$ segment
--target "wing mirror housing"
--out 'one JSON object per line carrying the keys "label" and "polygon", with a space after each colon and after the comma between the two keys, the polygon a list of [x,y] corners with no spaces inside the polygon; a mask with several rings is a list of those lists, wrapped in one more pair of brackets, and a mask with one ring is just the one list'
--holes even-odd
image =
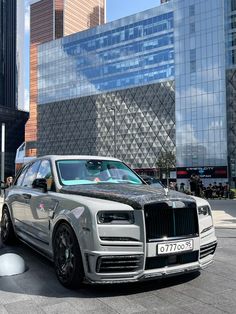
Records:
{"label": "wing mirror housing", "polygon": [[34,188],[38,188],[43,189],[43,190],[46,194],[47,190],[47,180],[44,178],[38,178],[34,180],[32,184],[33,189]]}

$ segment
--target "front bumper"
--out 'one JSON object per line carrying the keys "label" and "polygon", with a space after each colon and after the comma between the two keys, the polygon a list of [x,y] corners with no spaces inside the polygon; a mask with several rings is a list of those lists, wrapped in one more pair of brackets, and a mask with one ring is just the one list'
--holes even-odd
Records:
{"label": "front bumper", "polygon": [[[214,253],[217,245],[216,238],[215,240],[201,246],[197,250],[193,251],[195,257],[192,257],[192,262],[189,256],[186,258],[182,258],[179,254],[175,256],[175,261],[172,254],[170,258],[174,263],[167,266],[149,269],[147,269],[147,259],[144,254],[140,254],[140,252],[132,252],[132,253],[112,251],[102,252],[87,252],[85,255],[86,265],[85,270],[86,276],[86,280],[91,283],[103,284],[136,282],[139,281],[168,277],[198,271],[207,267],[213,262]],[[128,271],[122,272],[122,267],[130,267],[131,271]],[[161,265],[158,260],[158,257],[155,257],[159,266]],[[103,268],[100,268],[102,264]],[[107,264],[107,269],[105,268]]]}

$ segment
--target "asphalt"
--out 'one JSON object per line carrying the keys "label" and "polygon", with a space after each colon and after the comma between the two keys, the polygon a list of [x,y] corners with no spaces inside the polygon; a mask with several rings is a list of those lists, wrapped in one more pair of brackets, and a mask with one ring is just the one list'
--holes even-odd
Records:
{"label": "asphalt", "polygon": [[56,277],[52,263],[22,243],[17,243],[14,247],[5,246],[0,242],[0,255],[6,253],[13,252],[23,257],[28,268],[25,273],[13,276],[0,276],[0,314],[57,314],[77,314],[158,314],[207,314],[236,313],[236,270],[235,261],[236,255],[235,232],[234,228],[236,216],[236,200],[211,200],[210,202],[213,207],[213,214],[217,230],[218,245],[213,265],[200,273],[174,277],[159,280],[143,282],[133,284],[100,286],[83,285],[79,290],[71,291],[61,286]]}

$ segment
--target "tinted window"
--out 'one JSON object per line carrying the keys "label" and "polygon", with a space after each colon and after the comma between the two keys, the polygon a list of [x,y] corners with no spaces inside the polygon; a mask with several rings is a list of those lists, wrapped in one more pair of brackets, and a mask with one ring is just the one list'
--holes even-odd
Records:
{"label": "tinted window", "polygon": [[51,168],[50,162],[47,160],[42,160],[37,174],[37,178],[45,178],[47,181],[47,186],[48,190],[51,190],[52,188],[53,180]]}
{"label": "tinted window", "polygon": [[29,167],[24,167],[20,172],[20,173],[16,179],[15,183],[14,184],[14,185],[19,186],[23,185],[22,184],[22,182],[24,178],[26,172],[28,168]]}
{"label": "tinted window", "polygon": [[28,169],[24,178],[23,183],[22,185],[26,187],[32,187],[33,180],[36,178],[37,172],[41,161],[37,161],[33,163]]}
{"label": "tinted window", "polygon": [[60,180],[63,185],[93,184],[103,183],[110,184],[128,183],[131,184],[143,184],[141,180],[124,164],[118,161],[98,160],[61,160],[57,161],[58,173]]}

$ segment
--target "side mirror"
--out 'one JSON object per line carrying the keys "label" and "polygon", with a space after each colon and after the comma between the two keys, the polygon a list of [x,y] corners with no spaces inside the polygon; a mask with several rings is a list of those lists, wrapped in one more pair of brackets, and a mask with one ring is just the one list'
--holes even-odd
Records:
{"label": "side mirror", "polygon": [[43,189],[43,190],[46,194],[47,190],[47,182],[45,178],[38,178],[34,180],[32,184],[33,189],[34,188],[38,188]]}

